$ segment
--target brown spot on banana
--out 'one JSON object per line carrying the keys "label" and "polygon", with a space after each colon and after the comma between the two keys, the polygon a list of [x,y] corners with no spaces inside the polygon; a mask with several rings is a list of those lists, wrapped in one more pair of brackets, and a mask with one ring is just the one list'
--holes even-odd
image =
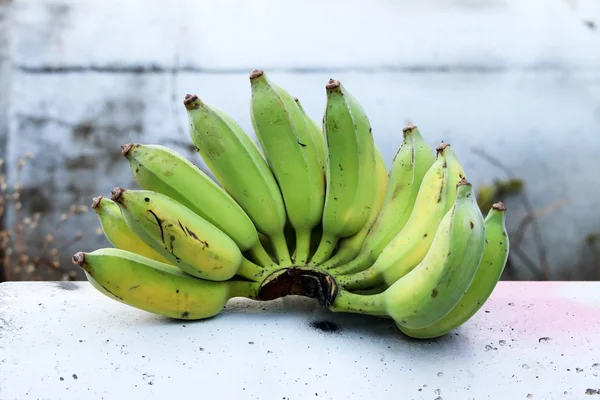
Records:
{"label": "brown spot on banana", "polygon": [[181,222],[178,219],[178,223],[180,228],[184,233],[187,237],[188,235]]}

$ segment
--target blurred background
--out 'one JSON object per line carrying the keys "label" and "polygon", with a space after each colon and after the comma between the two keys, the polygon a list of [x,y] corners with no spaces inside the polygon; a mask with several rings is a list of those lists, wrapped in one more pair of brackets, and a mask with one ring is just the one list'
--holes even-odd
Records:
{"label": "blurred background", "polygon": [[72,253],[110,246],[100,231],[100,224],[90,206],[93,196],[107,196],[114,187],[137,187],[119,147],[128,142],[163,144],[181,153],[198,165],[204,165],[189,140],[183,99],[186,93],[197,93],[204,101],[226,111],[253,137],[249,111],[249,71],[263,68],[272,79],[299,98],[310,116],[320,122],[325,102],[325,85],[329,78],[339,79],[362,103],[371,120],[376,143],[389,165],[402,140],[402,127],[409,121],[417,125],[431,147],[443,140],[453,146],[477,191],[484,214],[493,201],[501,199],[507,204],[511,252],[502,280],[600,280],[600,2],[592,0],[510,0],[338,1],[330,0],[180,1],[132,0],[126,1],[0,0],[0,151],[2,174],[0,178],[0,280],[79,280],[85,277],[70,261]]}

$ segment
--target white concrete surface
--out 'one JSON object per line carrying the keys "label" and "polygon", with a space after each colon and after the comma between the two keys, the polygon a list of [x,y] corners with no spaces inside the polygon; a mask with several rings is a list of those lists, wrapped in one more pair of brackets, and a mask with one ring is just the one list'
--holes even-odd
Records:
{"label": "white concrete surface", "polygon": [[[585,399],[600,388],[600,286],[593,282],[514,283],[500,282],[492,296],[476,316],[454,332],[436,340],[417,341],[404,337],[390,320],[347,314],[335,314],[323,309],[314,301],[300,298],[286,298],[264,303],[240,299],[233,299],[224,312],[212,319],[198,322],[173,321],[126,306],[102,295],[87,283],[47,282],[43,283],[7,283],[0,285],[0,399],[7,400],[32,398],[45,399],[152,399],[179,398],[288,400],[305,399],[478,399]],[[335,331],[324,331],[314,327],[315,323],[326,324]]]}
{"label": "white concrete surface", "polygon": [[[540,219],[552,279],[587,279],[599,277],[584,241],[587,234],[600,230],[596,149],[600,147],[600,3],[592,0],[505,0],[349,1],[286,1],[172,2],[167,6],[158,1],[12,1],[10,38],[11,84],[0,88],[0,102],[9,102],[7,161],[9,179],[14,179],[18,156],[32,150],[37,156],[24,175],[24,183],[47,209],[46,227],[53,225],[69,203],[83,198],[86,205],[98,194],[106,195],[114,187],[134,185],[126,161],[120,157],[119,145],[131,141],[167,144],[201,164],[200,158],[184,149],[189,142],[182,99],[189,91],[226,110],[252,134],[248,110],[249,89],[247,74],[252,68],[261,68],[297,96],[315,119],[319,119],[324,105],[323,85],[331,76],[340,79],[361,100],[370,115],[377,141],[389,165],[399,143],[401,127],[409,120],[421,127],[426,138],[433,146],[441,140],[453,144],[466,168],[469,179],[479,186],[505,175],[472,153],[473,148],[484,148],[489,154],[502,160],[526,181],[526,190],[535,208],[566,200],[566,205]],[[86,233],[86,240],[62,255],[66,266],[72,253],[108,245],[93,233],[98,226],[91,213],[67,224],[61,232],[69,236],[79,229]],[[520,201],[508,201],[510,230],[515,229],[524,213]],[[525,249],[535,259],[531,237],[527,235]],[[525,269],[518,277],[532,278]],[[33,248],[39,239],[31,237]]]}

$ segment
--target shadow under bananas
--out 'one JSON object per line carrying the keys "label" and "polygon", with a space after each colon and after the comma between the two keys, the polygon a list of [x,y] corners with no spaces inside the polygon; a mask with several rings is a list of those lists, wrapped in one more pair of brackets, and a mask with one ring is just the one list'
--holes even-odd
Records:
{"label": "shadow under bananas", "polygon": [[[275,272],[264,284],[257,300],[245,298],[231,298],[220,313],[212,317],[195,320],[181,320],[155,314],[150,314],[138,320],[139,324],[157,326],[183,326],[190,328],[209,322],[213,324],[217,321],[225,323],[229,326],[265,326],[267,314],[269,323],[273,321],[278,325],[288,325],[290,329],[317,332],[344,340],[369,338],[370,341],[384,345],[389,349],[393,345],[416,347],[436,352],[460,340],[457,333],[453,332],[434,339],[416,339],[406,335],[398,328],[393,320],[388,318],[356,313],[342,313],[330,311],[327,307],[337,294],[337,285],[331,276],[325,272],[303,267],[292,267]],[[211,325],[214,329],[218,329],[217,325]]]}
{"label": "shadow under bananas", "polygon": [[421,352],[435,352],[437,358],[440,351],[455,354],[457,350],[468,354],[470,346],[463,346],[466,337],[459,333],[460,328],[443,336],[433,339],[416,339],[403,334],[391,319],[359,314],[335,313],[321,306],[317,300],[295,295],[290,295],[276,300],[260,301],[245,299],[231,299],[220,314],[206,319],[198,320],[178,320],[152,314],[148,314],[138,320],[139,324],[160,327],[185,325],[186,329],[197,327],[207,323],[211,330],[224,329],[214,323],[218,321],[227,322],[227,326],[261,326],[270,323],[277,324],[282,336],[288,336],[287,329],[282,328],[282,324],[295,332],[302,337],[303,333],[324,335],[334,340],[368,340],[371,346],[382,347],[381,351],[389,351],[394,349],[407,348]]}

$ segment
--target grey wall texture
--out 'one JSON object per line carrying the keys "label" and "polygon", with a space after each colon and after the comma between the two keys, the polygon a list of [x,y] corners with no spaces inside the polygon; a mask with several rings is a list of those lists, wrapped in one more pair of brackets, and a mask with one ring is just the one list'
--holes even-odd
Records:
{"label": "grey wall texture", "polygon": [[[60,222],[61,215],[74,203],[89,205],[93,196],[107,195],[114,186],[136,187],[119,146],[132,141],[168,145],[202,166],[201,159],[190,146],[183,97],[190,92],[231,114],[251,135],[248,73],[255,68],[265,69],[271,78],[300,98],[309,115],[320,121],[325,101],[324,85],[330,77],[338,79],[363,103],[372,123],[376,142],[389,166],[401,140],[401,128],[409,121],[417,125],[432,147],[442,140],[453,145],[466,170],[468,179],[477,187],[507,176],[503,170],[477,155],[478,148],[502,162],[525,181],[525,193],[534,209],[554,208],[537,216],[551,279],[598,279],[600,275],[586,237],[600,230],[599,188],[600,110],[600,3],[594,1],[534,0],[525,2],[516,0],[338,1],[275,1],[229,2],[91,1],[0,1],[0,150],[4,155],[7,182],[22,182],[21,210],[8,209],[5,221],[8,227],[37,212],[43,212],[38,228],[24,240],[33,253],[45,247],[45,235],[57,231],[53,243],[63,243],[58,256],[63,267],[72,270],[69,259],[74,251],[90,251],[109,243],[95,232],[99,225],[92,210]],[[527,211],[519,198],[507,198],[509,230],[516,232]],[[540,261],[531,229],[522,237],[522,251],[537,265]],[[516,261],[514,279],[536,279],[522,261]],[[30,151],[34,155],[20,171],[19,158]],[[84,239],[69,247],[69,240],[81,230]]]}

